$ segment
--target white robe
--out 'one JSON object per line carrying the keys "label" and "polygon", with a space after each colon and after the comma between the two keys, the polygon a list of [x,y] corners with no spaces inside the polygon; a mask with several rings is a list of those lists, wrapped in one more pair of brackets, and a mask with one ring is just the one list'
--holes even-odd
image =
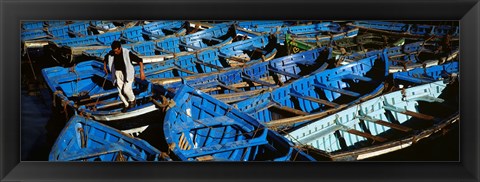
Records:
{"label": "white robe", "polygon": [[[131,62],[129,54],[130,51],[128,49],[122,48],[122,50],[123,58],[126,70],[125,69],[126,79],[129,82],[133,82],[135,73],[134,67]],[[108,67],[113,75],[112,77],[114,85],[116,82],[116,76],[114,75],[116,70],[115,69],[113,64],[114,58],[114,56],[113,55],[109,55],[108,58]]]}

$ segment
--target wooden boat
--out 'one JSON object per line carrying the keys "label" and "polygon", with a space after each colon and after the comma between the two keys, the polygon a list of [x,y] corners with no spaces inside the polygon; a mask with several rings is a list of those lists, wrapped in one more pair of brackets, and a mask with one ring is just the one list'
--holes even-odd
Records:
{"label": "wooden boat", "polygon": [[360,160],[376,156],[406,148],[416,143],[421,140],[433,137],[437,133],[441,133],[442,129],[459,120],[459,113],[458,100],[459,96],[458,87],[458,81],[453,84],[448,85],[442,81],[429,83],[386,94],[353,106],[324,118],[312,122],[289,133],[285,136],[296,144],[309,149],[309,153],[313,155],[320,160]]}
{"label": "wooden boat", "polygon": [[166,89],[159,85],[153,85],[147,81],[143,81],[136,77],[132,87],[136,98],[136,106],[124,113],[120,112],[124,105],[119,98],[117,89],[112,82],[112,74],[105,74],[103,70],[103,63],[96,61],[86,61],[69,68],[57,67],[46,68],[42,70],[43,77],[53,93],[54,102],[54,106],[73,109],[77,114],[92,118],[98,121],[111,121],[130,118],[157,110],[161,104],[166,102],[167,98],[172,96]]}
{"label": "wooden boat", "polygon": [[[239,68],[227,69],[223,72],[217,74],[195,75],[188,77],[182,77],[183,81],[187,84],[210,95],[226,103],[234,103],[251,97],[279,86],[286,84],[310,74],[322,71],[328,67],[328,61],[330,58],[330,49],[326,48],[319,48],[313,50],[274,59],[269,61],[252,64],[244,68]],[[170,82],[168,83],[159,83],[168,88],[179,88],[182,82]]]}
{"label": "wooden boat", "polygon": [[158,150],[145,141],[125,134],[118,130],[93,120],[78,116],[73,116],[61,132],[51,150],[49,157],[49,161],[163,161],[171,159],[167,155]]}
{"label": "wooden boat", "polygon": [[283,132],[299,126],[303,123],[329,115],[345,107],[373,97],[382,93],[388,74],[388,58],[385,51],[381,57],[375,56],[367,58],[345,65],[336,68],[328,69],[294,81],[289,84],[240,102],[234,105],[241,110],[253,116],[270,128],[276,129]]}
{"label": "wooden boat", "polygon": [[293,147],[290,142],[277,133],[266,128],[255,119],[229,105],[221,102],[206,94],[192,88],[184,84],[176,93],[174,99],[175,105],[167,110],[164,122],[164,128],[165,138],[171,152],[171,158],[175,160],[188,161],[312,161],[311,157],[303,152]]}
{"label": "wooden boat", "polygon": [[455,37],[458,37],[460,32],[459,26],[454,26],[442,25],[438,26],[430,25],[426,25],[408,24],[395,22],[375,21],[356,21],[349,25],[358,27],[367,30],[371,32],[388,34],[389,35],[393,35],[406,37],[419,38],[424,38],[429,36],[442,37],[448,35]]}
{"label": "wooden boat", "polygon": [[316,47],[332,46],[334,56],[338,56],[350,53],[364,51],[366,48],[371,49],[383,49],[387,47],[400,46],[404,44],[405,38],[392,39],[384,36],[380,36],[373,34],[365,34],[359,35],[355,37],[346,37],[344,32],[339,34],[332,35],[332,37],[324,36],[317,39],[313,42],[306,42],[305,38],[301,38],[293,37],[289,34],[286,35],[286,44],[290,53],[296,53],[307,50],[310,50]]}
{"label": "wooden boat", "polygon": [[[292,39],[308,43],[316,44],[319,47],[326,44],[330,44],[336,41],[342,40],[346,38],[351,38],[357,36],[358,34],[359,29],[357,28],[348,27],[348,28],[341,32],[335,33],[333,33],[327,32],[325,36],[325,34],[311,34],[308,36],[298,35],[288,34],[290,37]],[[281,37],[285,39],[279,42],[284,44],[284,40],[287,40],[286,37]]]}
{"label": "wooden boat", "polygon": [[394,66],[391,66],[389,70],[390,72],[391,73],[408,71],[414,69],[419,68],[432,67],[430,66],[440,65],[444,63],[453,61],[458,60],[459,52],[460,52],[458,48],[451,52],[438,54],[433,57],[427,58],[414,55],[405,56],[401,57],[397,57],[398,62],[403,63],[401,62],[405,62],[406,64]]}

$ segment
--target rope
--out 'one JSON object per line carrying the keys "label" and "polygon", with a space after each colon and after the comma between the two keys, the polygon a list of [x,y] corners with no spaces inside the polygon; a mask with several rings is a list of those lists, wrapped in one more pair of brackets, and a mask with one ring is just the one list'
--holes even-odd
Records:
{"label": "rope", "polygon": [[[109,74],[105,74],[103,83],[101,87],[102,88],[104,88],[104,86],[106,82],[107,78],[106,80],[106,76]],[[95,103],[92,108],[96,109],[96,107],[100,98],[99,96],[96,101],[95,102]],[[119,94],[121,94],[120,92]]]}
{"label": "rope", "polygon": [[65,113],[65,117],[67,121],[68,119],[68,111],[67,110],[68,100],[62,100],[63,112]]}
{"label": "rope", "polygon": [[26,50],[27,55],[31,69],[35,80],[37,80],[37,79],[33,66],[33,64],[30,58],[28,50]]}
{"label": "rope", "polygon": [[77,95],[78,93],[78,83],[80,80],[79,76],[75,69],[76,64],[75,64],[71,67],[70,67],[69,71],[74,73],[76,76],[77,77],[76,80],[75,84],[76,84],[74,91],[74,94]]}
{"label": "rope", "polygon": [[[290,136],[290,138],[296,141],[297,145],[292,146],[292,147],[297,149],[300,150],[304,151],[304,147],[305,149],[308,145],[309,147],[309,145],[304,144],[294,137],[289,133],[282,130],[279,131],[285,134],[285,135]],[[300,152],[297,152],[295,156],[292,161],[296,161],[296,159],[298,156]]]}
{"label": "rope", "polygon": [[63,93],[61,90],[57,90],[53,92],[53,97],[52,95],[53,99],[53,106],[56,107],[56,96],[60,94],[64,94]]}

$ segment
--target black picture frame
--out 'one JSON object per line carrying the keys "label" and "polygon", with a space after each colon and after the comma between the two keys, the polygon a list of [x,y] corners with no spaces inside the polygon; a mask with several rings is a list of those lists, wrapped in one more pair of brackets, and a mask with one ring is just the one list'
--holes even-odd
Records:
{"label": "black picture frame", "polygon": [[[46,0],[33,1],[27,0],[0,0],[1,23],[0,100],[0,139],[0,176],[2,181],[47,181],[51,180],[62,181],[76,180],[81,181],[91,180],[114,181],[124,180],[139,181],[149,180],[162,181],[247,181],[395,181],[476,181],[480,180],[479,171],[479,99],[478,80],[480,48],[480,4],[478,0],[395,0],[391,1],[371,0],[352,1],[348,0],[325,1],[303,0],[198,0],[154,1],[146,0],[132,1],[118,0],[114,1]],[[46,19],[83,20],[98,19],[115,20],[148,19],[229,20],[266,19],[289,20],[353,20],[364,19],[387,20],[460,20],[461,62],[460,66],[461,78],[460,162],[329,162],[307,163],[303,162],[287,163],[254,162],[244,163],[231,162],[199,163],[168,162],[164,163],[104,163],[20,162],[20,20],[44,20]]]}

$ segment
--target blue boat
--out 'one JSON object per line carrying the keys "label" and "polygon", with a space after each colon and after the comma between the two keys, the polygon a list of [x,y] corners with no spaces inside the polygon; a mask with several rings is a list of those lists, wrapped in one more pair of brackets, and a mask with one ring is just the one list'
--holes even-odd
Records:
{"label": "blue boat", "polygon": [[363,29],[370,30],[377,30],[377,32],[393,34],[390,32],[396,32],[396,35],[401,35],[405,36],[410,35],[417,35],[418,37],[431,36],[437,36],[441,37],[446,35],[450,35],[454,37],[458,37],[460,32],[459,26],[454,26],[442,25],[438,26],[430,25],[426,25],[408,24],[395,22],[375,21],[354,21],[353,25]]}
{"label": "blue boat", "polygon": [[[50,44],[52,44],[57,47],[64,46],[73,47],[96,46],[109,46],[113,40],[121,40],[125,43],[132,43],[149,40],[156,39],[167,35],[162,30],[169,29],[178,29],[180,30],[170,33],[173,34],[184,35],[185,30],[181,30],[182,22],[155,22],[142,26],[135,26],[128,28],[117,28],[116,31],[111,31],[104,33],[96,35],[85,36],[72,38],[67,37],[67,38],[55,40],[51,40]],[[107,26],[110,27],[109,23]],[[90,24],[87,25],[90,27]]]}
{"label": "blue boat", "polygon": [[147,23],[149,24],[143,25],[143,30],[142,34],[148,36],[149,40],[153,40],[169,35],[181,36],[186,34],[186,29],[182,27],[184,26],[184,22],[182,21],[156,21],[152,22]]}
{"label": "blue boat", "polygon": [[87,30],[89,26],[89,22],[78,22],[73,24],[57,26],[44,27],[40,29],[37,29],[25,30],[21,32],[21,40],[24,41],[28,40],[47,39],[63,39],[67,38],[83,36],[88,35]]}
{"label": "blue boat", "polygon": [[[242,66],[247,63],[252,62],[267,61],[273,59],[276,53],[276,49],[270,50],[263,50],[269,43],[267,36],[262,36],[249,39],[244,41],[240,41],[220,47],[210,47],[191,53],[181,54],[176,57],[157,63],[147,64],[144,69],[146,69],[145,75],[150,82],[155,83],[166,82],[166,80],[179,80],[183,77],[191,76],[206,73],[215,74],[227,68],[234,67],[239,65]],[[249,53],[258,49],[261,52],[259,58],[254,57],[242,58],[238,58],[239,53]],[[231,49],[236,51],[228,51]],[[148,58],[141,57],[148,60]],[[135,69],[139,69],[137,66]]]}
{"label": "blue boat", "polygon": [[97,32],[93,32],[91,35],[106,33],[106,32],[115,31],[118,27],[115,26],[112,22],[108,21],[90,21],[90,25],[91,31],[95,30]]}
{"label": "blue boat", "polygon": [[424,84],[443,79],[447,82],[454,80],[455,75],[458,75],[459,69],[459,65],[458,61],[452,61],[454,62],[449,62],[441,65],[437,65],[429,67],[421,68],[417,68],[407,71],[403,72],[399,72],[393,73],[393,79],[396,84],[408,84],[406,85],[414,84],[418,85],[420,84]]}
{"label": "blue boat", "polygon": [[[155,55],[176,54],[185,51],[190,51],[199,50],[211,46],[215,46],[224,45],[231,42],[233,37],[229,36],[231,28],[226,25],[221,25],[212,28],[197,32],[196,33],[178,37],[174,36],[167,36],[150,41],[146,41],[121,45],[124,47],[129,49],[133,47],[149,47],[145,49],[147,51],[139,51],[140,54],[148,56],[151,55]],[[110,45],[103,47],[96,47],[86,48],[84,47],[78,48],[79,50],[72,49],[72,54],[77,55],[84,54],[90,56],[102,58],[111,50]],[[120,40],[120,37],[116,38]],[[130,50],[136,50],[134,48]]]}
{"label": "blue boat", "polygon": [[285,21],[268,21],[262,20],[260,21],[243,21],[235,22],[236,27],[239,34],[248,36],[249,37],[255,37],[264,34],[268,34],[268,32],[258,32],[253,30],[262,29],[269,29],[279,27],[290,26],[294,24],[293,22]]}
{"label": "blue boat", "polygon": [[58,26],[62,26],[67,24],[69,22],[65,21],[56,20],[53,20],[49,21],[44,21],[45,26],[49,27]]}
{"label": "blue boat", "polygon": [[23,21],[21,22],[22,26],[22,30],[28,30],[41,29],[45,27],[50,27],[61,26],[73,23],[70,21]]}
{"label": "blue boat", "polygon": [[[231,42],[233,39],[225,34],[221,34],[223,30],[228,30],[228,27],[222,26],[203,31],[196,33],[205,35],[187,35],[190,36],[195,36],[195,38],[189,38],[186,44],[180,40],[186,36],[178,37],[182,34],[170,35],[152,40],[144,41],[146,40],[143,36],[144,33],[140,25],[120,31],[115,31],[91,36],[76,38],[57,40],[48,42],[47,50],[46,54],[48,55],[60,63],[73,63],[76,57],[81,55],[92,57],[91,59],[98,59],[102,60],[105,55],[111,50],[110,45],[115,40],[119,40],[124,41],[122,46],[141,56],[148,56],[148,62],[157,62],[174,57],[183,51],[192,50],[192,48],[198,49],[205,48],[209,46],[220,46]],[[213,41],[204,41],[204,39],[216,39]],[[220,36],[216,38],[210,38],[207,36]],[[217,40],[222,40],[224,41],[217,42]],[[163,56],[155,56],[157,55],[165,55]]]}
{"label": "blue boat", "polygon": [[114,40],[118,40],[122,37],[122,32],[120,31],[111,31],[113,32],[108,32],[101,34],[82,37],[74,38],[62,39],[50,41],[49,43],[58,47],[63,46],[73,47],[82,46],[105,46],[110,45]]}
{"label": "blue boat", "polygon": [[345,65],[336,68],[328,69],[294,81],[290,84],[277,88],[270,92],[267,92],[246,100],[236,103],[235,106],[241,110],[253,116],[262,122],[267,126],[282,131],[287,131],[311,120],[326,116],[348,106],[375,96],[382,93],[388,74],[388,58],[385,52],[381,57],[374,56],[367,58]]}
{"label": "blue boat", "polygon": [[401,90],[377,97],[350,107],[344,110],[312,122],[289,133],[285,136],[298,145],[309,150],[309,154],[320,160],[362,160],[409,147],[421,140],[431,138],[453,123],[459,121],[459,108],[458,102],[459,96],[458,81],[453,84],[448,84],[441,81],[425,84]]}
{"label": "blue boat", "polygon": [[[278,58],[268,61],[251,64],[247,67],[241,68],[226,69],[218,74],[205,74],[195,75],[188,77],[182,77],[183,81],[187,84],[210,95],[224,102],[229,103],[237,102],[251,97],[279,86],[283,85],[310,74],[322,71],[327,68],[328,64],[327,62],[330,58],[331,49],[325,48],[319,48],[313,50]],[[162,82],[156,82],[168,88],[179,88],[182,82],[171,80],[162,80]]]}
{"label": "blue boat", "polygon": [[69,68],[57,67],[46,68],[41,71],[47,84],[53,93],[54,103],[56,107],[73,109],[78,115],[82,115],[86,117],[92,118],[98,121],[111,121],[135,117],[144,114],[157,110],[160,105],[165,104],[167,98],[171,98],[173,95],[160,85],[153,85],[147,81],[143,81],[136,77],[132,87],[135,95],[136,103],[135,107],[122,114],[123,104],[118,95],[118,90],[113,84],[111,74],[105,74],[103,70],[103,63],[96,61],[86,61]]}
{"label": "blue boat", "polygon": [[[406,71],[417,67],[421,67],[425,65],[429,66],[437,64],[443,56],[445,56],[444,61],[450,61],[456,58],[458,54],[459,47],[455,47],[451,52],[444,54],[437,54],[437,50],[439,49],[440,45],[436,43],[427,43],[420,41],[399,46],[387,48],[387,54],[389,57],[391,67],[389,68],[391,72]],[[346,65],[350,62],[355,62],[355,60],[361,59],[375,55],[378,55],[382,54],[383,50],[374,50],[367,52],[359,52],[355,53],[345,56],[340,57],[339,59],[343,59]],[[419,56],[421,52],[423,57],[430,57],[430,60],[420,59]]]}
{"label": "blue boat", "polygon": [[330,40],[338,40],[347,37],[355,37],[358,33],[358,28],[350,27],[343,27],[336,23],[325,22],[323,23],[319,23],[307,25],[303,25],[280,27],[261,27],[252,29],[253,32],[266,33],[270,34],[274,34],[279,38],[277,43],[283,44],[285,40],[286,35],[289,34],[296,39],[305,42],[318,42]]}
{"label": "blue boat", "polygon": [[22,30],[29,30],[36,29],[40,29],[44,27],[44,22],[42,21],[23,21],[21,22],[22,28]]}
{"label": "blue boat", "polygon": [[229,105],[221,102],[206,94],[192,88],[184,84],[176,93],[174,99],[175,105],[169,108],[166,113],[164,123],[164,128],[165,139],[171,152],[171,158],[175,160],[188,161],[313,161],[313,158],[301,151],[293,147],[292,143],[277,133],[266,128],[255,119]]}
{"label": "blue boat", "polygon": [[284,34],[288,33],[296,35],[305,35],[313,33],[323,32],[330,31],[339,33],[337,31],[340,27],[340,25],[335,23],[328,22],[324,22],[322,23],[318,23],[307,25],[285,26],[286,27],[276,26],[261,26],[256,28],[252,28],[253,31],[257,32],[261,32],[273,34],[279,33],[280,34]]}
{"label": "blue boat", "polygon": [[73,116],[61,132],[51,150],[49,157],[49,161],[133,161],[166,161],[170,159],[167,155],[155,148],[145,141],[125,134],[118,130],[93,120],[78,116]]}
{"label": "blue boat", "polygon": [[288,26],[293,25],[293,23],[288,21],[273,21],[262,20],[258,21],[239,21],[234,23],[239,27],[244,29],[249,30],[260,28],[273,28],[277,27]]}

